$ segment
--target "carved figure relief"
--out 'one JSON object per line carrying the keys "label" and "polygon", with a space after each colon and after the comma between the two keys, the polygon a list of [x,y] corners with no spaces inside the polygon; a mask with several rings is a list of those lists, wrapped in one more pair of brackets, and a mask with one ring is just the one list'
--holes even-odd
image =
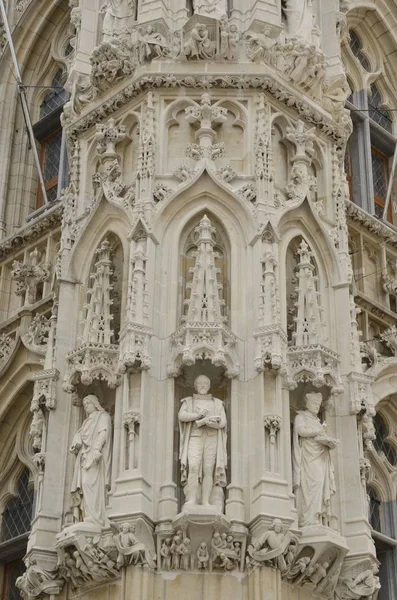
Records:
{"label": "carved figure relief", "polygon": [[100,9],[99,13],[104,15],[103,22],[103,30],[102,35],[104,43],[120,36],[125,36],[130,33],[135,14],[136,0],[106,0]]}
{"label": "carved figure relief", "polygon": [[22,596],[25,600],[29,600],[47,595],[59,594],[63,586],[64,581],[60,577],[57,569],[52,571],[41,568],[37,563],[35,559],[26,559],[25,562],[26,570],[24,574],[18,577],[15,583],[16,587],[20,590]]}
{"label": "carved figure relief", "polygon": [[115,523],[110,523],[112,529],[114,533],[113,538],[114,543],[117,549],[117,560],[116,564],[118,568],[125,567],[129,565],[147,564],[151,569],[155,569],[155,553],[152,534],[146,522],[142,519],[137,519],[136,523],[132,524],[128,523],[122,523],[119,528]]}
{"label": "carved figure relief", "polygon": [[157,32],[153,26],[149,25],[146,30],[141,32],[138,39],[138,44],[139,60],[142,64],[146,61],[150,61],[154,59],[165,58],[169,56],[170,52],[167,41],[161,33]]}
{"label": "carved figure relief", "polygon": [[197,23],[190,31],[184,44],[184,54],[189,59],[195,59],[210,60],[215,57],[216,45],[209,37],[209,32],[207,26],[201,23]]}
{"label": "carved figure relief", "polygon": [[293,434],[293,474],[294,490],[296,495],[299,523],[301,527],[312,525],[329,525],[331,514],[330,504],[332,495],[336,492],[334,472],[330,451],[336,447],[338,440],[332,438],[326,434],[326,424],[321,422],[317,416],[322,402],[322,393],[310,393],[305,396],[306,410],[298,412],[295,418]]}
{"label": "carved figure relief", "polygon": [[178,415],[180,426],[180,447],[181,481],[185,489],[186,504],[195,505],[200,504],[206,506],[215,505],[222,511],[222,506],[214,501],[216,494],[216,487],[222,488],[226,486],[226,470],[227,464],[226,441],[226,417],[223,402],[209,394],[210,382],[209,378],[201,374],[194,382],[196,393],[191,397],[184,398]]}
{"label": "carved figure relief", "polygon": [[110,486],[111,448],[111,417],[101,406],[98,399],[95,395],[87,395],[83,401],[83,406],[87,416],[74,438],[69,452],[76,454],[76,459],[71,490],[72,494],[74,515],[76,522],[81,520],[104,527],[106,522],[105,508],[106,502],[106,491]]}
{"label": "carved figure relief", "polygon": [[266,532],[257,539],[252,540],[252,544],[248,546],[246,563],[249,569],[251,570],[257,567],[261,567],[267,564],[267,566],[273,566],[278,569],[283,573],[287,571],[295,556],[297,545],[297,538],[290,533],[285,531],[282,521],[276,518]]}

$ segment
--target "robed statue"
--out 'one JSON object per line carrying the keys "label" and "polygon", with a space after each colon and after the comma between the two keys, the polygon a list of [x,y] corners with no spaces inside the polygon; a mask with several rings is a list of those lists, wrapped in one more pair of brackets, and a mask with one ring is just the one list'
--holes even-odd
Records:
{"label": "robed statue", "polygon": [[306,410],[299,411],[294,421],[293,438],[293,475],[294,491],[296,495],[299,523],[301,527],[312,525],[328,525],[331,515],[330,500],[335,491],[334,471],[330,451],[335,448],[338,441],[326,435],[326,424],[321,422],[318,415],[322,401],[322,393],[308,393],[305,397]]}
{"label": "robed statue", "polygon": [[312,0],[284,0],[283,4],[283,8],[287,21],[287,34],[289,38],[307,42],[310,44],[312,40],[313,18]]}
{"label": "robed statue", "polygon": [[218,490],[226,486],[227,455],[226,450],[226,417],[223,402],[209,394],[210,384],[209,377],[200,374],[195,380],[194,385],[196,392],[193,396],[184,398],[178,415],[180,427],[180,448],[181,482],[185,489],[186,504],[191,505],[200,504],[206,506],[214,505],[219,507],[219,502],[215,502],[215,498],[219,498]]}
{"label": "robed statue", "polygon": [[105,510],[106,500],[106,492],[110,488],[111,462],[111,417],[101,406],[98,399],[95,395],[87,395],[83,401],[83,406],[87,416],[82,425],[74,437],[70,451],[77,455],[75,465],[71,491],[72,492],[75,520],[92,523],[103,527],[106,522]]}

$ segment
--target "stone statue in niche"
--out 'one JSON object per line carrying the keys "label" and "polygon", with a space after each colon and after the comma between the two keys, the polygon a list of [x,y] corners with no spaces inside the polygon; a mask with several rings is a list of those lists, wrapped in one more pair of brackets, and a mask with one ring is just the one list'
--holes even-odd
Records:
{"label": "stone statue in niche", "polygon": [[336,447],[338,440],[330,437],[326,434],[326,424],[321,422],[317,416],[322,402],[322,393],[308,393],[305,397],[306,410],[298,412],[294,422],[293,439],[293,473],[294,491],[296,495],[299,523],[301,527],[312,525],[328,525],[331,516],[330,509],[330,500],[335,491],[334,471],[331,458],[330,451]]}
{"label": "stone statue in niche", "polygon": [[105,42],[109,41],[120,36],[124,36],[130,32],[135,15],[135,0],[106,0],[101,7],[99,12],[104,15],[103,24],[103,30],[102,37]]}
{"label": "stone statue in niche", "polygon": [[181,482],[185,489],[186,505],[192,505],[217,506],[221,511],[223,506],[223,490],[222,499],[220,503],[218,491],[226,485],[226,470],[227,464],[226,441],[226,417],[223,402],[209,394],[210,384],[209,377],[200,374],[195,380],[194,385],[196,392],[193,396],[182,399],[182,405],[179,411],[180,443]]}
{"label": "stone statue in niche", "polygon": [[82,402],[87,417],[73,439],[70,451],[77,455],[76,460],[71,490],[72,494],[75,520],[94,524],[103,527],[106,523],[105,509],[106,499],[106,492],[110,485],[111,447],[111,417],[101,406],[98,399],[95,395],[87,395]]}
{"label": "stone statue in niche", "polygon": [[311,43],[313,24],[313,15],[312,0],[283,0],[283,8],[287,21],[287,34],[289,38],[304,41]]}

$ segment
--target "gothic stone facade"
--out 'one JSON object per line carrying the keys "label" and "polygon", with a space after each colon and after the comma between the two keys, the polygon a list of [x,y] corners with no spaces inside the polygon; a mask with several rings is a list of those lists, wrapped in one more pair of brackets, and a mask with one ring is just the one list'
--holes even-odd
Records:
{"label": "gothic stone facade", "polygon": [[111,0],[17,1],[6,5],[42,161],[47,199],[38,187],[4,31],[1,38],[0,251],[0,584],[4,598],[99,600],[205,598],[253,599],[396,599],[397,371],[397,239],[392,156],[396,146],[397,8],[392,0],[370,3],[359,0],[192,0]]}

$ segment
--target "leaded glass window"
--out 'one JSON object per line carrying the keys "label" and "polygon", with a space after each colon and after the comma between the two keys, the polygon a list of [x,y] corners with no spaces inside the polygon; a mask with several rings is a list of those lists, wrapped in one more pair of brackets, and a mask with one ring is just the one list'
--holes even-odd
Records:
{"label": "leaded glass window", "polygon": [[374,489],[368,486],[367,491],[369,503],[369,514],[368,518],[371,526],[375,531],[381,531],[380,505],[381,504]]}
{"label": "leaded glass window", "polygon": [[40,119],[41,119],[48,115],[56,109],[63,105],[67,99],[67,93],[63,86],[63,69],[59,69],[56,74],[52,82],[53,89],[47,94],[40,107]]}
{"label": "leaded glass window", "polygon": [[390,118],[389,113],[383,108],[381,108],[382,104],[382,98],[380,93],[376,85],[372,84],[371,87],[371,93],[368,97],[368,109],[370,118],[386,130],[391,133],[392,131],[392,122]]}
{"label": "leaded glass window", "polygon": [[5,510],[2,514],[1,531],[0,541],[2,542],[10,540],[30,531],[33,512],[33,504],[34,492],[29,486],[29,470],[25,468],[18,482],[17,491],[17,495],[9,501]]}
{"label": "leaded glass window", "polygon": [[386,441],[389,434],[387,425],[379,413],[374,417],[374,421],[375,431],[376,437],[373,443],[374,448],[379,452],[383,452],[386,458],[391,465],[397,466],[397,452],[393,445]]}
{"label": "leaded glass window", "polygon": [[371,67],[369,61],[365,55],[362,49],[362,43],[357,33],[353,30],[349,30],[349,38],[350,36],[349,44],[352,52],[362,66],[367,72],[371,71]]}

